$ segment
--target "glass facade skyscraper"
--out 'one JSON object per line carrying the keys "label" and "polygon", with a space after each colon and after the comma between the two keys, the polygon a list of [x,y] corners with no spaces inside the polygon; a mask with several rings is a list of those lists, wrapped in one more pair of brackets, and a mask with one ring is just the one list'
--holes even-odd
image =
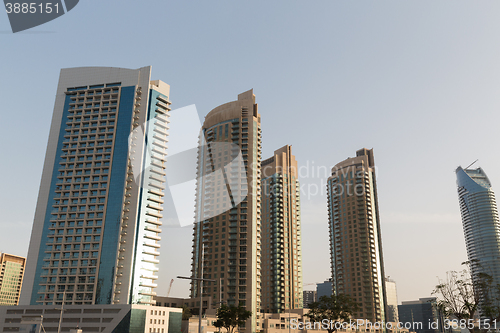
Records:
{"label": "glass facade skyscraper", "polygon": [[492,277],[494,285],[500,283],[500,224],[495,196],[489,180],[483,169],[479,168],[475,169],[464,169],[459,166],[456,170],[458,192],[460,208],[468,258],[471,263],[472,276],[473,278],[479,273],[486,273]]}
{"label": "glass facade skyscraper", "polygon": [[61,70],[29,249],[21,299],[23,305],[61,304],[64,298],[65,304],[154,304],[153,298],[156,285],[163,198],[169,114],[169,86],[161,81],[150,81],[151,67],[145,67],[135,70],[119,68],[84,67]]}

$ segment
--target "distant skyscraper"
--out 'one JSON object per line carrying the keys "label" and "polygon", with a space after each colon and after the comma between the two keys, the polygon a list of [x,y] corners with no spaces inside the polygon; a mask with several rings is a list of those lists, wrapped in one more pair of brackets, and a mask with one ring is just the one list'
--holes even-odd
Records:
{"label": "distant skyscraper", "polygon": [[317,283],[316,289],[317,293],[317,297],[318,301],[322,296],[332,296],[332,279],[328,279],[330,280],[325,281],[322,283]]}
{"label": "distant skyscraper", "polygon": [[468,259],[471,263],[472,273],[473,278],[478,273],[483,272],[490,275],[493,279],[494,284],[500,283],[500,224],[495,196],[489,180],[485,173],[481,168],[475,169],[463,169],[459,166],[456,170],[459,201],[466,244]]}
{"label": "distant skyscraper", "polygon": [[306,290],[304,291],[303,292],[303,304],[304,304],[303,308],[310,308],[310,304],[317,301],[317,293],[316,291]]}
{"label": "distant skyscraper", "polygon": [[27,260],[26,271],[20,304],[61,304],[64,296],[66,304],[153,304],[157,277],[162,204],[165,186],[164,174],[169,110],[169,86],[161,81],[150,81],[151,67],[144,67],[136,70],[100,67],[62,68],[59,82]]}
{"label": "distant skyscraper", "polygon": [[[261,250],[261,198],[260,187],[261,139],[260,118],[252,89],[239,95],[238,100],[221,105],[214,109],[206,116],[202,129],[201,144],[198,153],[198,173],[193,241],[192,277],[201,276],[202,257],[204,257],[203,278],[221,281],[222,287],[219,291],[219,283],[203,283],[203,296],[212,296],[215,301],[231,305],[241,304],[253,314],[245,327],[245,331],[254,332],[260,330],[260,323],[257,319],[260,312]],[[191,285],[191,297],[199,297],[199,284],[194,280]],[[201,255],[204,246],[206,255]]]}
{"label": "distant skyscraper", "polygon": [[24,273],[26,259],[23,257],[12,255],[4,253],[0,253],[0,305],[18,305]]}
{"label": "distant skyscraper", "polygon": [[345,294],[351,296],[360,306],[360,311],[354,314],[354,318],[365,318],[373,322],[386,321],[386,300],[384,268],[376,182],[373,150],[361,149],[356,152],[356,157],[348,159],[336,165],[332,170],[332,175],[328,180],[328,202],[333,291],[337,294]]}
{"label": "distant skyscraper", "polygon": [[399,322],[398,311],[398,304],[397,293],[396,282],[386,276],[385,281],[387,301],[387,317],[386,321],[391,322]]}
{"label": "distant skyscraper", "polygon": [[298,178],[297,162],[291,151],[291,146],[285,146],[274,152],[274,156],[262,161],[262,245],[262,308],[265,312],[276,313],[284,312],[288,309],[303,308],[302,277],[301,238],[300,202],[300,188]]}

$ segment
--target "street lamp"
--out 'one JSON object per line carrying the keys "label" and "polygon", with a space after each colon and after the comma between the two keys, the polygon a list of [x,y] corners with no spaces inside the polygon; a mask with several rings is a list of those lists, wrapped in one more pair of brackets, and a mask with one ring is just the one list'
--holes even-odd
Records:
{"label": "street lamp", "polygon": [[64,309],[65,295],[66,291],[64,291],[63,294],[62,304],[60,309],[58,308],[56,308],[56,310],[60,310],[60,316],[59,320],[57,333],[60,333],[61,331],[61,325]]}
{"label": "street lamp", "polygon": [[198,278],[194,277],[187,277],[177,276],[177,278],[183,279],[187,279],[191,280],[200,281],[200,299],[199,318],[199,324],[198,333],[202,333],[201,325],[202,311],[202,295],[203,281],[216,282],[216,280],[208,279],[204,279],[203,277],[204,257],[204,250],[205,246],[203,243],[202,247],[202,251],[201,266],[200,274]]}

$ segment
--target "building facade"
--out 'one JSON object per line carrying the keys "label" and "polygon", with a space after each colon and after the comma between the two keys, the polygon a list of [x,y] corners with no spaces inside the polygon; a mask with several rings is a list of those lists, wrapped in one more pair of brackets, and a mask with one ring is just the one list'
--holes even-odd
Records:
{"label": "building facade", "polygon": [[458,193],[468,259],[471,264],[472,275],[473,279],[478,273],[485,273],[489,275],[493,278],[493,285],[500,284],[500,224],[495,196],[490,182],[484,171],[480,168],[476,169],[463,169],[459,166],[456,170]]}
{"label": "building facade", "polygon": [[151,66],[133,70],[120,68],[84,67],[61,70],[30,243],[20,304],[44,305],[64,303],[70,305],[101,304],[153,304],[156,284],[163,197],[169,108],[169,86],[161,81],[151,81]]}
{"label": "building facade", "polygon": [[275,151],[274,156],[262,161],[262,183],[261,187],[262,199],[262,288],[262,311],[272,313],[280,313],[290,309],[303,308],[303,300],[301,242],[300,197],[300,187],[298,177],[297,161],[291,151],[291,146],[287,145]]}
{"label": "building facade", "polygon": [[[134,304],[78,305],[65,305],[61,317],[61,308],[56,308],[51,304],[49,305],[5,306],[0,307],[0,332],[70,332],[74,329],[79,329],[84,332],[119,333],[181,333],[182,317],[182,309]],[[40,321],[44,327],[42,331],[39,326]]]}
{"label": "building facade", "polygon": [[316,286],[317,297],[318,301],[322,296],[332,296],[332,287],[333,289],[332,283],[332,279],[330,278],[330,279],[325,281],[321,283],[317,283]]}
{"label": "building facade", "polygon": [[396,282],[388,277],[386,277],[385,280],[386,291],[387,301],[387,321],[390,322],[397,322],[399,321],[398,310],[398,302],[397,293]]}
{"label": "building facade", "polygon": [[309,308],[310,304],[311,304],[317,301],[317,292],[313,290],[304,290],[303,293],[303,304],[304,304],[303,308]]}
{"label": "building facade", "polygon": [[[198,154],[198,171],[193,239],[192,276],[215,280],[203,283],[202,296],[211,296],[216,303],[221,302],[230,305],[243,305],[247,310],[252,311],[252,316],[245,325],[246,332],[255,332],[261,324],[258,319],[260,311],[261,257],[261,192],[260,185],[261,139],[260,118],[252,89],[239,95],[237,101],[229,102],[214,109],[205,117]],[[191,298],[199,297],[200,284],[194,279],[191,285]]]}
{"label": "building facade", "polygon": [[0,253],[0,305],[18,305],[20,296],[25,267],[26,258],[4,253]]}
{"label": "building facade", "polygon": [[360,305],[360,309],[353,317],[358,318],[365,318],[373,322],[386,321],[386,299],[384,265],[382,253],[382,245],[373,150],[361,149],[356,152],[356,157],[347,159],[339,163],[333,168],[327,184],[332,277],[333,290],[334,294],[344,294],[349,296]]}
{"label": "building facade", "polygon": [[[416,301],[403,301],[402,305],[398,305],[399,321],[403,323],[412,323],[412,331],[419,333],[435,333],[444,332],[443,318],[437,310],[436,301],[436,297],[431,297],[429,298],[421,298]],[[438,323],[437,327],[430,326],[429,323],[434,323]]]}

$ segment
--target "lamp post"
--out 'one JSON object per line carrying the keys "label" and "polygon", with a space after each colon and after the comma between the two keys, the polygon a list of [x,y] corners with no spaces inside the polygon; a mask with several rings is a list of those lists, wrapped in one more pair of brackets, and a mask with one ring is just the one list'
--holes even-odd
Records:
{"label": "lamp post", "polygon": [[63,292],[63,297],[62,304],[60,310],[61,310],[60,315],[58,326],[58,331],[56,332],[60,333],[61,329],[62,318],[64,310],[65,295],[66,291]]}
{"label": "lamp post", "polygon": [[204,257],[204,250],[205,246],[203,243],[202,247],[202,251],[201,266],[200,274],[198,278],[192,277],[187,277],[177,276],[177,278],[183,279],[187,279],[191,280],[200,281],[200,286],[199,290],[200,298],[199,319],[199,324],[198,333],[202,333],[202,327],[201,323],[202,313],[202,295],[203,281],[216,282],[216,280],[208,279],[204,279],[203,277]]}

